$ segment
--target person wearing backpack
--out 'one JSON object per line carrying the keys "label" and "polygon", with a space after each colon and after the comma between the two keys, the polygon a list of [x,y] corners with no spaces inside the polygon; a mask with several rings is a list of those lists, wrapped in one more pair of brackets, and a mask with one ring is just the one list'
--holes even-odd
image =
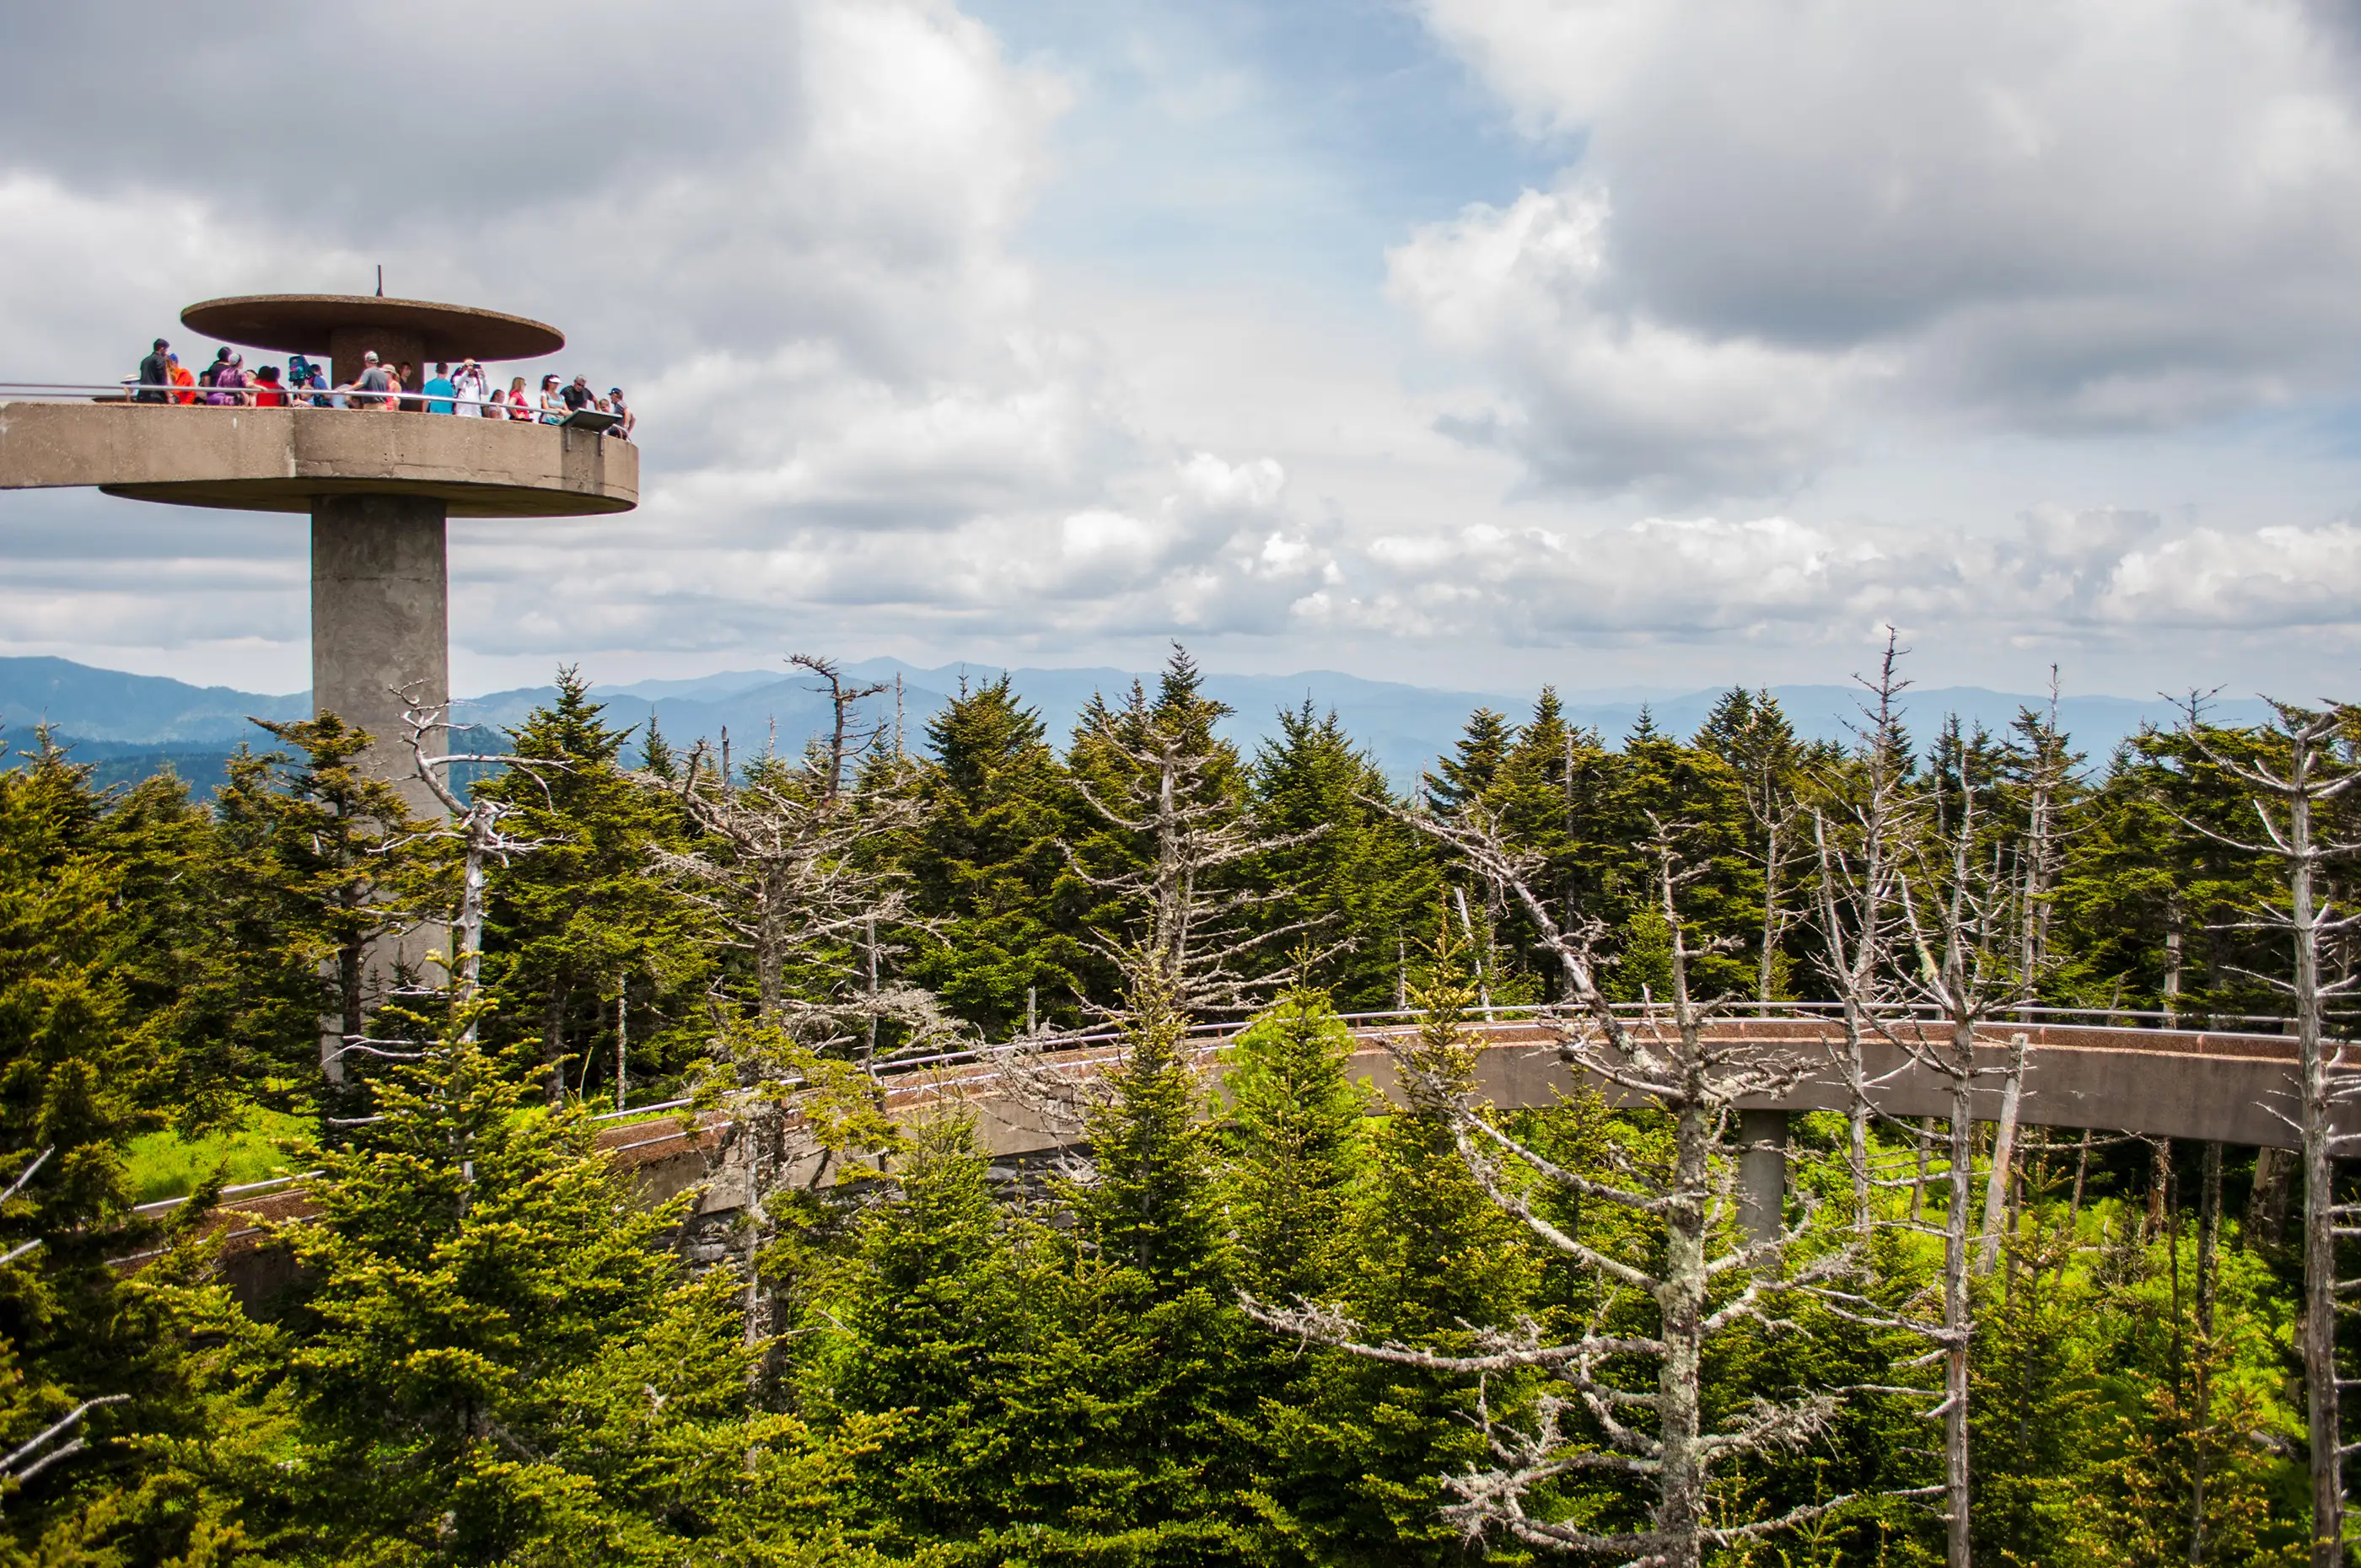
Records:
{"label": "person wearing backpack", "polygon": [[209,391],[203,400],[210,406],[245,406],[249,400],[243,390],[248,384],[248,378],[242,368],[242,357],[225,348],[222,352],[224,357],[209,369],[212,378]]}

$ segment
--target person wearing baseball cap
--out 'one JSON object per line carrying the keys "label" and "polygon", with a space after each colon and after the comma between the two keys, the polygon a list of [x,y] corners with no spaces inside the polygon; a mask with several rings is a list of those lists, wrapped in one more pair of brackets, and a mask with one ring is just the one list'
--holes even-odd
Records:
{"label": "person wearing baseball cap", "polygon": [[460,414],[478,417],[489,416],[492,411],[489,404],[488,379],[475,356],[463,357],[453,379],[456,410]]}
{"label": "person wearing baseball cap", "polygon": [[[376,350],[365,351],[363,358],[364,369],[355,385],[355,392],[385,393],[392,390],[394,384],[392,374],[384,368]],[[355,397],[354,406],[366,410],[384,410],[391,407],[393,400],[390,397]]]}

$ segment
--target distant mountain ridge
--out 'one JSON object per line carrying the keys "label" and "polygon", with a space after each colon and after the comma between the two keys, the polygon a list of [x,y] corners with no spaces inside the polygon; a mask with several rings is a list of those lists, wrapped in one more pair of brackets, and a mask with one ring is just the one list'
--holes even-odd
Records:
{"label": "distant mountain ridge", "polygon": [[[298,718],[309,711],[309,693],[268,696],[100,669],[57,658],[0,658],[0,724],[12,749],[45,719],[112,777],[137,777],[166,760],[201,789],[236,745],[261,739],[249,720]],[[1235,709],[1222,732],[1247,751],[1277,734],[1280,708],[1331,709],[1396,784],[1407,784],[1453,745],[1476,707],[1489,706],[1516,723],[1529,715],[1535,694],[1443,690],[1318,671],[1275,676],[1207,674],[1205,692]],[[611,722],[642,730],[652,718],[676,746],[723,739],[742,757],[772,745],[796,751],[829,720],[826,690],[813,676],[782,668],[593,686]],[[923,748],[925,725],[961,690],[998,677],[1000,666],[954,663],[927,669],[887,658],[847,664],[848,678],[886,687],[863,704],[864,721],[888,730],[896,719],[896,678],[905,745]],[[1156,674],[1098,667],[1006,671],[1021,697],[1040,713],[1052,742],[1062,746],[1093,694],[1118,700],[1136,678],[1153,687]],[[1698,729],[1723,688],[1694,691],[1643,703],[1627,687],[1614,693],[1562,692],[1567,718],[1620,742],[1646,709],[1659,730],[1686,737]],[[2166,700],[2074,695],[2059,701],[2059,722],[2094,765],[2145,723],[2170,724],[2175,711]],[[1922,745],[1948,712],[2001,732],[2023,707],[2046,707],[2047,697],[1967,686],[1906,691],[1901,706]],[[1771,688],[1799,732],[1809,739],[1846,740],[1863,695],[1855,685],[1802,685]],[[555,696],[554,685],[494,692],[455,703],[454,718],[474,727],[512,728]],[[2259,700],[2222,700],[2211,711],[2224,722],[2252,723],[2267,716]]]}
{"label": "distant mountain ridge", "polygon": [[147,745],[171,744],[192,750],[205,742],[232,746],[255,735],[250,718],[299,719],[310,711],[309,692],[268,696],[219,686],[195,686],[172,679],[100,669],[55,657],[0,658],[0,720],[12,731],[27,731],[43,720],[81,739]]}

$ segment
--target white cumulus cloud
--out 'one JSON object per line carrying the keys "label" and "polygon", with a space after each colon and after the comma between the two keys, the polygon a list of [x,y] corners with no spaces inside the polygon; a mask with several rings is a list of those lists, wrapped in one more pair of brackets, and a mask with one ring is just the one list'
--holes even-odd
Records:
{"label": "white cumulus cloud", "polygon": [[2331,9],[2294,0],[2007,0],[1970,7],[1927,0],[1839,0],[1803,8],[1761,0],[1708,7],[1635,0],[1425,0],[1429,25],[1495,89],[1527,130],[1571,148],[1557,185],[1422,228],[1392,255],[1393,292],[1434,337],[1490,376],[1492,400],[1456,427],[1510,445],[1545,484],[1704,495],[1773,492],[1801,481],[1881,417],[2044,433],[2175,428],[2351,386],[2361,323],[2361,71]]}

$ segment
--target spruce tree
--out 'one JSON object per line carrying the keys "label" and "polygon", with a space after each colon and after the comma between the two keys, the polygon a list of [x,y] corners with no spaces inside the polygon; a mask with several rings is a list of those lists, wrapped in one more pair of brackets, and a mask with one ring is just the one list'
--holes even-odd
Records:
{"label": "spruce tree", "polygon": [[210,874],[221,939],[206,957],[199,1006],[238,1039],[242,1054],[273,1056],[294,1084],[335,1107],[347,1102],[362,1059],[346,1054],[336,1039],[365,1036],[387,989],[400,979],[391,939],[430,917],[427,878],[434,855],[401,795],[362,765],[373,737],[327,714],[313,720],[261,726],[287,750],[258,754],[243,750],[229,762],[227,782],[216,797],[216,846]]}
{"label": "spruce tree", "polygon": [[[296,1255],[314,1277],[291,1363],[299,1422],[301,1508],[316,1556],[374,1561],[673,1563],[708,1549],[752,1560],[832,1563],[843,1549],[825,1505],[842,1462],[789,1417],[759,1413],[748,1402],[756,1349],[742,1343],[726,1272],[691,1278],[667,1245],[683,1204],[647,1208],[595,1142],[583,1113],[526,1109],[533,1091],[523,1077],[456,1031],[379,1085],[380,1114],[357,1147],[326,1156],[316,1223],[291,1234]],[[857,1447],[873,1436],[866,1423],[841,1436]]]}
{"label": "spruce tree", "polygon": [[1657,911],[1652,844],[1655,824],[1678,825],[1687,863],[1704,872],[1683,888],[1685,923],[1691,933],[1689,983],[1697,996],[1752,995],[1757,987],[1756,948],[1763,919],[1762,868],[1749,858],[1750,822],[1743,785],[1737,773],[1712,752],[1635,726],[1619,762],[1603,836],[1612,846],[1609,862],[1611,883],[1600,914],[1620,930],[1625,959],[1609,978],[1620,1000],[1638,1000],[1643,981],[1660,997],[1669,979],[1664,954],[1670,938]]}
{"label": "spruce tree", "polygon": [[1503,716],[1487,707],[1479,707],[1469,718],[1453,755],[1439,760],[1437,769],[1422,776],[1424,793],[1435,809],[1446,813],[1458,812],[1487,796],[1515,740],[1515,731]]}
{"label": "spruce tree", "polygon": [[923,814],[908,848],[912,902],[919,913],[946,923],[939,936],[917,937],[913,978],[936,992],[947,1009],[996,1038],[1005,1037],[1027,1017],[1027,1007],[1068,1016],[1093,956],[1057,923],[1051,895],[1066,862],[1058,839],[1067,819],[1063,772],[1046,741],[1038,714],[1020,703],[1005,675],[960,695],[927,724],[929,751],[916,785]]}
{"label": "spruce tree", "polygon": [[1110,1101],[1090,1119],[1093,1175],[1071,1190],[1079,1252],[1062,1331],[1075,1373],[1067,1424],[1087,1422],[1093,1437],[1075,1480],[1082,1487],[1072,1512],[1082,1553],[1145,1563],[1225,1562],[1236,1554],[1245,1457],[1228,1438],[1240,1391],[1234,1367],[1245,1324],[1231,1300],[1235,1266],[1224,1236],[1214,1133],[1204,1117],[1204,1092],[1180,1014],[1160,972],[1144,961],[1136,965],[1124,1059],[1107,1074]]}
{"label": "spruce tree", "polygon": [[1087,1125],[1095,1175],[1074,1193],[1081,1233],[1100,1258],[1134,1277],[1126,1286],[1147,1299],[1169,1300],[1226,1285],[1230,1264],[1222,1238],[1214,1136],[1202,1119],[1204,1093],[1186,1030],[1188,1020],[1174,1006],[1166,980],[1152,965],[1139,964],[1125,1025],[1123,1058],[1105,1074],[1109,1102]]}
{"label": "spruce tree", "polygon": [[[1424,1345],[1456,1354],[1475,1348],[1467,1325],[1515,1321],[1535,1283],[1522,1236],[1472,1178],[1457,1150],[1446,1106],[1433,1092],[1466,1093],[1474,1083],[1474,1049],[1463,1028],[1477,997],[1456,945],[1444,937],[1431,948],[1411,992],[1421,1018],[1413,1058],[1428,1080],[1377,1135],[1372,1174],[1356,1227],[1356,1263],[1347,1300],[1375,1340]],[[1354,1358],[1343,1448],[1361,1451],[1361,1472],[1348,1484],[1341,1527],[1378,1561],[1442,1563],[1481,1560],[1439,1516],[1446,1498],[1438,1478],[1480,1456],[1482,1445],[1469,1420],[1477,1392],[1463,1379]],[[1512,1375],[1488,1391],[1498,1410],[1514,1403],[1519,1381]]]}
{"label": "spruce tree", "polygon": [[1259,885],[1279,895],[1259,912],[1264,927],[1303,927],[1305,941],[1324,955],[1318,967],[1348,1009],[1377,1010],[1396,1005],[1404,955],[1415,924],[1433,905],[1438,878],[1426,841],[1392,814],[1390,790],[1373,761],[1354,745],[1333,711],[1319,716],[1308,700],[1301,708],[1279,712],[1279,736],[1265,742],[1250,765],[1254,807],[1258,822],[1276,839],[1317,834],[1260,855],[1251,870]]}
{"label": "spruce tree", "polygon": [[[1299,984],[1283,994],[1241,1035],[1226,1055],[1227,1140],[1239,1283],[1250,1299],[1282,1306],[1336,1299],[1356,1263],[1352,1224],[1370,1161],[1365,1119],[1382,1104],[1347,1071],[1355,1043],[1324,992]],[[1248,1496],[1256,1559],[1269,1563],[1319,1561],[1333,1543],[1327,1525],[1339,1514],[1340,1455],[1334,1447],[1335,1404],[1356,1379],[1335,1352],[1259,1334],[1249,1339],[1240,1370],[1256,1397],[1235,1422],[1236,1442],[1255,1455],[1256,1480]]]}
{"label": "spruce tree", "polygon": [[950,1561],[985,1561],[1024,1509],[1025,1453],[1033,1448],[1023,1389],[1037,1366],[1038,1299],[987,1182],[987,1167],[972,1118],[955,1113],[920,1125],[910,1139],[896,1201],[882,1204],[862,1223],[853,1263],[818,1300],[813,1317],[826,1346],[802,1374],[807,1398],[820,1410],[895,1418],[877,1446],[860,1460],[854,1489],[863,1535],[895,1555],[931,1550]]}
{"label": "spruce tree", "polygon": [[[0,1212],[0,1454],[15,1450],[87,1400],[135,1394],[152,1358],[134,1336],[125,1338],[114,1259],[145,1239],[130,1220],[123,1153],[134,1132],[160,1124],[174,1077],[126,981],[142,926],[124,906],[130,880],[106,821],[107,797],[92,786],[91,773],[39,730],[25,767],[0,772],[0,1190],[8,1193]],[[62,1494],[88,1476],[93,1453],[54,1464],[36,1479],[32,1497],[6,1497],[5,1515],[27,1524],[53,1513]],[[126,1413],[111,1408],[93,1410],[68,1441],[104,1442]]]}
{"label": "spruce tree", "polygon": [[[1428,1079],[1373,1135],[1367,1171],[1354,1187],[1342,1246],[1325,1260],[1331,1289],[1305,1299],[1339,1304],[1367,1342],[1472,1349],[1468,1325],[1513,1321],[1532,1294],[1534,1277],[1519,1233],[1474,1180],[1458,1154],[1446,1107],[1429,1091],[1463,1092],[1473,1083],[1474,1052],[1463,1026],[1477,992],[1448,935],[1422,953],[1411,992],[1422,1015],[1411,1055]],[[1265,1475],[1254,1497],[1265,1559],[1327,1564],[1483,1562],[1486,1554],[1441,1517],[1448,1497],[1440,1478],[1483,1455],[1483,1442],[1471,1420],[1477,1392],[1466,1380],[1287,1340],[1276,1343],[1302,1360],[1260,1410]],[[1489,1389],[1495,1412],[1513,1405],[1531,1376],[1513,1373]]]}
{"label": "spruce tree", "polygon": [[1347,1260],[1347,1223],[1369,1157],[1362,1122],[1374,1109],[1370,1091],[1347,1072],[1356,1044],[1325,992],[1301,984],[1284,993],[1244,1031],[1226,1053],[1227,1143],[1231,1167],[1238,1279],[1250,1295],[1273,1302],[1327,1299],[1340,1283]]}
{"label": "spruce tree", "polygon": [[[512,837],[534,843],[495,875],[487,915],[484,984],[500,1005],[487,1018],[488,1037],[505,1047],[536,1040],[549,1095],[613,1083],[616,998],[624,1000],[637,1080],[651,1080],[682,1067],[691,1043],[670,1033],[710,973],[710,964],[692,937],[698,925],[693,910],[649,868],[653,850],[678,842],[683,828],[667,795],[637,784],[619,761],[631,731],[608,724],[577,668],[558,671],[556,700],[533,713],[514,736],[514,755],[545,766],[514,770],[475,787],[513,810],[505,827]],[[634,1025],[628,1009],[635,994],[645,1010]]]}
{"label": "spruce tree", "polygon": [[1748,852],[1762,872],[1763,918],[1756,950],[1755,1000],[1768,1002],[1786,992],[1785,976],[1793,970],[1794,955],[1786,950],[1786,934],[1797,922],[1798,894],[1790,885],[1801,857],[1799,794],[1809,764],[1825,766],[1835,759],[1803,746],[1772,693],[1735,687],[1722,695],[1694,739],[1694,746],[1720,759],[1741,781],[1746,810]]}
{"label": "spruce tree", "polygon": [[[1593,732],[1566,724],[1554,689],[1543,687],[1529,723],[1518,732],[1483,798],[1505,839],[1524,851],[1542,857],[1533,880],[1568,923],[1607,905],[1614,893],[1618,845],[1601,844],[1598,838],[1621,825],[1611,806],[1621,778],[1621,760],[1608,753]],[[1530,969],[1544,972],[1550,966],[1521,914],[1499,908],[1500,938]],[[1487,988],[1499,1001],[1503,983],[1485,957],[1470,955],[1483,970]]]}
{"label": "spruce tree", "polygon": [[2068,837],[2055,905],[2055,944],[2061,964],[2054,984],[2060,1002],[2170,1012],[2194,1028],[2209,1014],[2274,1013],[2285,1005],[2262,977],[2286,974],[2285,946],[2251,924],[2251,911],[2271,898],[2278,871],[2266,858],[2223,842],[2249,833],[2253,818],[2246,796],[2197,744],[2243,762],[2266,756],[2257,734],[2198,722],[2180,731],[2146,730],[2117,750],[2093,794],[2076,812],[2076,831]]}

